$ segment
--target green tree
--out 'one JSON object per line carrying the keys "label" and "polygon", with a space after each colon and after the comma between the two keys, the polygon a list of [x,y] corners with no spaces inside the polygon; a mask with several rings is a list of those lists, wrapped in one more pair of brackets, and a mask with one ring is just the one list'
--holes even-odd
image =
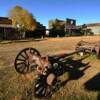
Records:
{"label": "green tree", "polygon": [[61,24],[58,19],[57,19],[53,21],[52,24],[52,29],[54,34],[60,36],[64,36],[65,32],[64,34],[64,25]]}
{"label": "green tree", "polygon": [[26,10],[19,6],[16,6],[10,10],[9,13],[9,18],[13,19],[12,20],[12,24],[20,30],[20,32],[30,31],[34,31],[36,28],[36,21],[33,15]]}

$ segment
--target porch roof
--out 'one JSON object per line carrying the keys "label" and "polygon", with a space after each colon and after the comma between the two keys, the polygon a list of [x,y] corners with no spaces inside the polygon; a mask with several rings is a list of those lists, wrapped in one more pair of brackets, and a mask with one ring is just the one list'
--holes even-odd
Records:
{"label": "porch roof", "polygon": [[0,24],[0,27],[5,28],[16,28],[12,25]]}

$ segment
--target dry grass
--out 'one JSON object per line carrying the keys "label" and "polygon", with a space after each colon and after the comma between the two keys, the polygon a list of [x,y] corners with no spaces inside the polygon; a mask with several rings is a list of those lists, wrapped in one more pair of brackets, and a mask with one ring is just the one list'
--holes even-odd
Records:
{"label": "dry grass", "polygon": [[[28,47],[32,47],[38,49],[41,53],[43,55],[52,55],[61,53],[65,53],[70,51],[74,51],[75,46],[78,41],[83,40],[91,42],[98,41],[100,41],[100,37],[98,36],[91,36],[93,37],[88,36],[86,37],[76,37],[56,38],[48,39],[40,41],[36,41],[26,42],[16,43],[0,44],[0,100],[20,100],[20,99],[25,91],[26,90],[31,88],[33,81],[35,75],[32,73],[26,78],[21,75],[20,75],[15,71],[13,63],[14,63],[14,60],[18,52],[24,48]],[[100,61],[95,58],[97,57],[93,56],[91,56],[82,61],[86,63],[89,62],[90,67],[86,70],[83,72],[83,76],[77,79],[70,80],[56,92],[53,94],[52,99],[53,100],[97,100],[98,97],[99,99],[100,93],[100,88],[99,91],[94,90],[96,91],[89,90],[85,88],[85,83],[88,82],[88,81],[99,73],[100,73]],[[63,81],[70,77],[68,72],[67,72],[61,76],[61,80]],[[75,56],[76,58],[79,59],[79,57]],[[33,100],[37,99],[33,97]],[[25,100],[28,100],[28,96],[27,99]]]}

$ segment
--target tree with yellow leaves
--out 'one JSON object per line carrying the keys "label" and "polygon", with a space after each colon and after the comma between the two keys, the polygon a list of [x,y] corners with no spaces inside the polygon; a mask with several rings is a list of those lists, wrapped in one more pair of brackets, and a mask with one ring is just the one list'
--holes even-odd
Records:
{"label": "tree with yellow leaves", "polygon": [[9,18],[12,19],[12,23],[15,27],[19,29],[22,34],[24,32],[25,34],[25,31],[34,31],[36,28],[36,20],[31,13],[30,13],[26,10],[19,6],[16,6],[10,10],[9,13]]}

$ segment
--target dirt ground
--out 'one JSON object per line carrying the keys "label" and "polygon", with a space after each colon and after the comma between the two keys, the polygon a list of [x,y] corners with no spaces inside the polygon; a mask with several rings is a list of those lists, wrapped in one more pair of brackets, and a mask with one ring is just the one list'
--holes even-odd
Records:
{"label": "dirt ground", "polygon": [[[23,79],[23,77],[15,71],[14,65],[14,61],[16,56],[20,50],[27,47],[31,47],[35,48],[40,52],[42,56],[48,55],[52,55],[71,52],[75,50],[75,45],[81,40],[83,40],[89,42],[100,42],[100,36],[85,36],[81,37],[74,37],[56,38],[52,38],[40,40],[29,41],[25,42],[26,41],[16,42],[6,43],[4,42],[0,43],[0,100],[21,100],[21,97],[26,89],[30,87],[33,81],[33,79],[32,77],[32,80],[27,81],[27,79]],[[100,86],[97,84],[100,84],[100,60],[96,59],[96,57],[94,56],[90,56],[86,58],[85,57],[79,64],[79,62],[81,58],[74,56],[78,59],[74,61],[72,59],[72,61],[76,63],[77,61],[77,66],[75,64],[76,68],[78,65],[79,67],[77,71],[76,69],[74,70],[72,70],[71,73],[68,72],[62,75],[61,78],[63,82],[64,80],[66,84],[64,84],[58,91],[53,94],[51,99],[53,100],[57,99],[58,100],[100,100]],[[88,67],[84,68],[79,66],[81,64],[80,63],[83,64],[84,67],[85,63],[88,63]],[[72,77],[79,73],[81,72],[82,75],[79,77],[74,78]],[[36,98],[32,97],[33,99],[31,100],[37,100]],[[33,73],[31,74],[33,78],[34,77],[34,75]],[[74,72],[75,75],[72,74],[73,72],[74,71]],[[26,97],[27,99],[25,100],[30,100]],[[70,79],[66,79],[66,77],[68,78]]]}

